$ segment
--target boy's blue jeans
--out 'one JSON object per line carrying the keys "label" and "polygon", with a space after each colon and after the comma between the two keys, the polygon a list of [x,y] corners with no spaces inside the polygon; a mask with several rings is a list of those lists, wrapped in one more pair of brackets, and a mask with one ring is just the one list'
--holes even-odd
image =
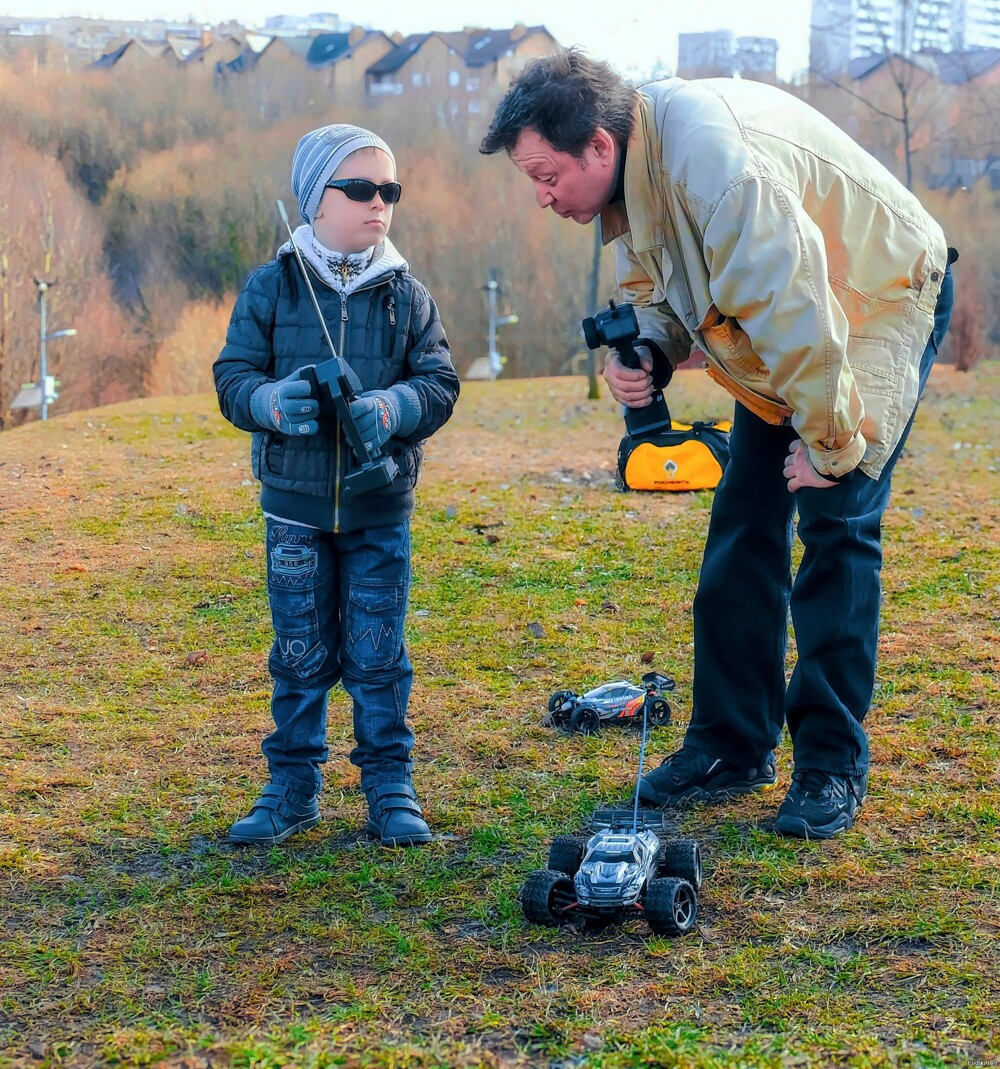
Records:
{"label": "boy's blue jeans", "polygon": [[[776,745],[786,722],[793,742],[795,768],[857,775],[868,771],[868,743],[862,725],[874,692],[881,595],[881,518],[889,499],[891,475],[912,425],[912,416],[900,442],[876,481],[857,470],[847,481],[826,489],[806,488],[790,493],[783,472],[783,462],[796,435],[790,427],[772,426],[737,404],[728,466],[716,491],[694,607],[694,651],[693,713],[684,744],[735,763],[753,762]],[[934,329],[920,361],[919,388],[922,394],[937,350],[950,322],[954,291],[949,268],[937,303]],[[789,608],[796,638],[797,659],[786,689],[785,672]],[[795,510],[804,553],[794,581],[790,572]]]}
{"label": "boy's blue jeans", "polygon": [[318,793],[322,786],[321,767],[329,756],[326,740],[328,691],[340,681],[353,700],[355,746],[349,759],[360,768],[362,790],[411,781],[413,735],[405,719],[413,674],[402,635],[410,585],[410,535],[408,522],[336,535],[267,518],[267,584],[275,638],[268,662],[274,683],[271,706],[275,729],[261,744],[274,783],[290,787],[305,798]]}

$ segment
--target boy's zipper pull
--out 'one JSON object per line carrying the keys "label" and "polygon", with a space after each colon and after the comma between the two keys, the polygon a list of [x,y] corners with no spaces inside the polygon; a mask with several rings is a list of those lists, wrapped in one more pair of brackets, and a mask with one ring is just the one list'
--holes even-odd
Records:
{"label": "boy's zipper pull", "polygon": [[395,302],[394,298],[391,294],[388,298],[387,302],[390,326],[395,327],[396,323],[395,308]]}

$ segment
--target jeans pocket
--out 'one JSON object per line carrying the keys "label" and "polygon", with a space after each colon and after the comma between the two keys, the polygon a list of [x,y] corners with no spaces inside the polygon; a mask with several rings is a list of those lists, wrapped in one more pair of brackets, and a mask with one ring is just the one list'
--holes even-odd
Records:
{"label": "jeans pocket", "polygon": [[291,543],[278,543],[269,551],[268,590],[275,639],[270,665],[302,679],[318,673],[326,658],[327,650],[321,643],[316,597],[317,553],[313,547]]}
{"label": "jeans pocket", "polygon": [[403,620],[405,609],[405,582],[386,583],[364,582],[359,580],[350,584],[346,609],[346,630],[345,657],[361,671],[372,671],[385,669],[393,665],[401,656],[403,641]]}

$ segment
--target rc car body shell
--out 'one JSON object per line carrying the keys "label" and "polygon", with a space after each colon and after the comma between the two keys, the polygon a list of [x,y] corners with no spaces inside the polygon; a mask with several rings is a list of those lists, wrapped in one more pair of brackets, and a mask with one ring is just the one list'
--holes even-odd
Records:
{"label": "rc car body shell", "polygon": [[596,811],[591,822],[592,833],[587,838],[572,835],[557,837],[550,850],[548,867],[530,873],[522,889],[521,902],[526,918],[533,923],[555,926],[564,923],[607,924],[619,916],[643,916],[656,935],[681,935],[691,930],[697,918],[698,894],[702,879],[700,850],[695,840],[662,838],[663,815],[609,809]]}
{"label": "rc car body shell", "polygon": [[646,829],[634,834],[630,831],[606,829],[596,833],[588,840],[586,853],[574,880],[577,899],[580,905],[601,913],[613,913],[633,905],[638,901],[648,880],[656,875],[661,844],[656,832]]}
{"label": "rc car body shell", "polygon": [[558,691],[551,696],[548,707],[551,723],[558,728],[573,730],[588,734],[603,726],[613,724],[641,726],[644,702],[649,702],[648,718],[649,724],[662,724],[670,721],[670,707],[662,692],[673,690],[674,680],[659,673],[650,673],[643,677],[643,687],[624,680],[603,684],[582,694],[567,690]]}

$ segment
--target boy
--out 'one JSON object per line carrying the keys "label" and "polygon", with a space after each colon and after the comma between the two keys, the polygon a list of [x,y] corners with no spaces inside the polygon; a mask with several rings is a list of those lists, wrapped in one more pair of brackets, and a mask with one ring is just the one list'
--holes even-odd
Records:
{"label": "boy", "polygon": [[[272,260],[249,275],[234,307],[224,347],[213,368],[222,414],[237,427],[252,432],[252,469],[262,485],[260,501],[266,520],[267,584],[275,638],[269,659],[275,729],[262,743],[271,779],[248,815],[231,826],[230,842],[274,845],[319,823],[320,768],[326,759],[327,692],[340,680],[353,700],[355,746],[350,759],[358,767],[369,808],[367,830],[385,845],[414,845],[432,838],[411,784],[413,735],[405,720],[412,673],[402,634],[410,580],[409,522],[424,440],[449,419],[460,388],[435,303],[386,236],[400,191],[392,151],[375,133],[336,123],[303,136],[292,158],[292,187],[304,222]],[[350,405],[362,437],[369,448],[384,448],[400,468],[390,487],[348,497],[342,481],[358,465],[333,411],[322,409],[299,372],[332,356],[292,247],[292,240],[302,256],[337,352],[360,378],[363,390]]]}

